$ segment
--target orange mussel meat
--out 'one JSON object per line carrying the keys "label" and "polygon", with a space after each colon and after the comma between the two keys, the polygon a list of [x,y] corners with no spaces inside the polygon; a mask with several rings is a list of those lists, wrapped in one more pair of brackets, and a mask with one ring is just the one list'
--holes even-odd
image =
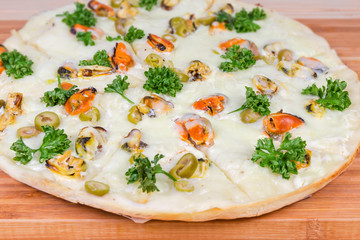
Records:
{"label": "orange mussel meat", "polygon": [[88,7],[93,10],[96,14],[96,15],[106,17],[114,17],[115,15],[115,13],[113,9],[109,6],[105,4],[99,2],[95,0],[93,0],[88,3]]}
{"label": "orange mussel meat", "polygon": [[216,94],[218,95],[213,95],[203,98],[202,98],[192,104],[193,108],[197,110],[202,110],[206,112],[210,115],[212,116],[223,111],[227,102],[227,100],[226,96],[221,94]]}
{"label": "orange mussel meat", "polygon": [[175,121],[176,125],[176,129],[181,139],[182,140],[189,143],[193,145],[197,148],[204,147],[211,147],[214,143],[214,139],[215,135],[211,125],[210,121],[196,114],[185,114],[180,118]]}
{"label": "orange mussel meat", "polygon": [[117,43],[115,47],[114,55],[111,58],[112,63],[114,64],[116,69],[120,71],[127,71],[129,67],[133,67],[134,65],[134,61],[130,54],[128,52],[124,43]]}
{"label": "orange mussel meat", "polygon": [[153,34],[149,34],[147,38],[147,43],[153,48],[157,51],[160,52],[172,52],[174,48],[174,45],[169,41],[165,39]]}
{"label": "orange mussel meat", "polygon": [[294,128],[298,127],[304,124],[304,120],[294,115],[292,115],[287,113],[277,112],[279,113],[274,113],[267,116],[263,119],[263,123],[264,129],[267,133],[271,135],[276,134],[282,134],[287,132]]}
{"label": "orange mussel meat", "polygon": [[89,111],[92,106],[92,103],[95,98],[97,92],[95,88],[87,88],[81,90],[70,97],[65,104],[65,109],[67,113],[71,115],[75,115]]}
{"label": "orange mussel meat", "polygon": [[[9,51],[5,48],[6,47],[1,44],[0,45],[0,54],[4,53],[2,52],[6,52]],[[5,67],[4,67],[2,62],[0,57],[0,75],[5,69]]]}

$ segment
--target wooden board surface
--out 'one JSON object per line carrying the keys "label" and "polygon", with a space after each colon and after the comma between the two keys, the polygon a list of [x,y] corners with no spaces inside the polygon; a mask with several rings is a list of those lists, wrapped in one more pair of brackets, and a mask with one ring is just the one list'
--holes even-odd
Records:
{"label": "wooden board surface", "polygon": [[[33,189],[10,178],[0,170],[0,239],[144,239],[286,239],[360,239],[360,155],[359,153],[354,162],[349,169],[323,189],[311,197],[269,214],[255,218],[231,220],[221,220],[199,223],[151,221],[145,224],[137,224],[123,217],[81,205],[73,204]],[[359,74],[360,70],[360,18],[346,19],[301,19],[298,20],[310,27],[318,34],[326,38],[345,63]],[[0,43],[8,37],[11,29],[20,29],[25,21],[0,20]]]}

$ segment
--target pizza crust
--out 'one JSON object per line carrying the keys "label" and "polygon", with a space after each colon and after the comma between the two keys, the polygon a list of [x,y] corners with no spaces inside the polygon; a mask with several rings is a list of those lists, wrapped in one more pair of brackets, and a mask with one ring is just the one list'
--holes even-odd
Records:
{"label": "pizza crust", "polygon": [[[89,194],[82,188],[78,189],[74,189],[64,186],[64,182],[58,181],[57,176],[37,174],[35,170],[19,165],[4,154],[0,159],[0,168],[10,176],[15,179],[40,190],[74,203],[80,203],[107,211],[137,219],[181,220],[182,221],[205,221],[215,219],[228,219],[258,216],[273,211],[302,199],[320,189],[335,178],[349,166],[353,160],[359,147],[360,137],[358,136],[359,130],[354,131],[354,136],[345,143],[348,154],[339,152],[339,155],[344,157],[342,162],[336,166],[335,170],[306,185],[288,193],[284,193],[254,201],[250,198],[249,203],[241,204],[230,203],[226,206],[207,206],[205,210],[198,210],[198,208],[181,212],[168,212],[155,209],[147,208],[138,204],[129,204],[129,199],[123,196],[109,194],[104,197],[99,197]],[[317,57],[331,66],[340,65],[334,75],[337,77],[346,79],[348,83],[358,85],[358,79],[355,73],[344,66],[333,50],[330,50],[329,46],[325,39],[315,35],[310,29],[300,23],[282,16],[270,11],[266,11],[271,15],[273,21],[280,24],[285,31],[289,31],[295,38],[308,39],[301,43],[305,46],[309,46],[317,50]],[[26,38],[24,34],[20,30],[20,36],[22,40],[15,36],[4,43],[9,45],[13,48],[19,47],[21,41],[28,42],[30,37]],[[352,97],[354,111],[359,111],[359,90],[347,87]],[[134,79],[139,78],[143,71],[140,67],[134,71],[129,73]],[[236,186],[241,189],[241,186],[236,183],[236,179],[232,178],[227,184]],[[224,1],[216,1],[214,8],[218,9],[217,4],[221,5]],[[251,5],[240,5],[252,9]],[[141,42],[134,46],[141,48]],[[217,163],[216,168],[223,170]],[[259,170],[265,172],[270,170],[264,169]],[[125,133],[119,132],[123,137]],[[94,50],[88,56],[92,56]],[[212,66],[216,67],[216,61]],[[60,56],[59,62],[63,60]],[[187,63],[188,59],[182,61]],[[143,57],[139,55],[140,60]],[[178,64],[181,66],[181,60]],[[227,175],[222,178],[226,179]]]}

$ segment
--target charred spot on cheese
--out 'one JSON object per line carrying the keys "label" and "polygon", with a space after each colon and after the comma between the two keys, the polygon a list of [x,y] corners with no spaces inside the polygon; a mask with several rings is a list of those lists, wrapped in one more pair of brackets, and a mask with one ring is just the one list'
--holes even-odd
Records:
{"label": "charred spot on cheese", "polygon": [[123,150],[134,153],[140,152],[148,145],[142,141],[141,142],[142,135],[141,131],[137,129],[132,129],[126,137],[121,140],[120,145]]}
{"label": "charred spot on cheese", "polygon": [[102,151],[104,145],[106,141],[106,135],[107,131],[103,128],[98,126],[94,127],[86,127],[81,129],[77,138],[75,142],[75,148],[76,152],[79,156],[84,158],[86,160],[92,160],[94,159],[96,154]]}

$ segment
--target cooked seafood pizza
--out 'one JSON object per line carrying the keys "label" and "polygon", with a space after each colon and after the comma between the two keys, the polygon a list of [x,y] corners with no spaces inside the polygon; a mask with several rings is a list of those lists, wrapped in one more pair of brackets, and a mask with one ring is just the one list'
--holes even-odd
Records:
{"label": "cooked seafood pizza", "polygon": [[0,132],[0,168],[13,178],[41,190],[72,202],[77,202],[136,219],[149,219],[199,221],[256,216],[275,210],[305,197],[324,186],[338,175],[352,162],[360,141],[360,83],[355,73],[346,67],[323,39],[301,24],[262,7],[249,5],[233,0],[183,0],[93,1],[86,3],[76,2],[69,6],[35,15],[21,30],[12,32],[12,36],[0,46]]}

